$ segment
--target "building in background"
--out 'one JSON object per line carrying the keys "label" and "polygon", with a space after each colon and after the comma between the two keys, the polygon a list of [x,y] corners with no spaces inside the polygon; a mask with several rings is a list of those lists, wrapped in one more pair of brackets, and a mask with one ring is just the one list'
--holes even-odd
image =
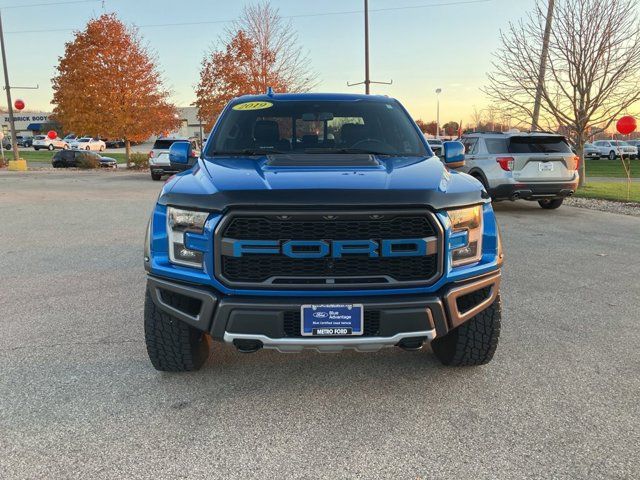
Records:
{"label": "building in background", "polygon": [[[60,126],[50,120],[51,112],[16,112],[14,115],[16,134],[24,136],[32,136],[54,130],[61,136],[65,133],[70,133],[62,130]],[[167,136],[194,137],[201,140],[207,136],[203,129],[204,127],[197,117],[197,108],[190,106],[178,108],[181,124],[180,128],[176,131],[167,134]],[[8,113],[2,111],[0,114],[0,130],[8,137],[10,129]],[[84,136],[86,132],[74,132]],[[147,141],[153,141],[157,137],[152,137]]]}
{"label": "building in background", "polygon": [[[15,112],[14,116],[16,135],[31,136],[39,134],[55,128],[57,127],[50,119],[51,112]],[[9,119],[8,113],[2,112],[0,115],[0,130],[6,135],[10,132]]]}

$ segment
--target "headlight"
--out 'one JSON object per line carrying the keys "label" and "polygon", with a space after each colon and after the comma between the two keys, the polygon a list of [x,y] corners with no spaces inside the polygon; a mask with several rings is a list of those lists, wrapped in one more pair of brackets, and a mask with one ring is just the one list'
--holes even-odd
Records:
{"label": "headlight", "polygon": [[192,232],[202,234],[204,230],[204,226],[209,214],[206,212],[193,211],[185,210],[169,207],[167,211],[167,229],[169,240],[169,258],[172,263],[185,266],[202,268],[203,258],[202,252],[188,249],[185,245],[185,232]]}
{"label": "headlight", "polygon": [[481,259],[482,253],[482,236],[483,232],[482,219],[482,206],[478,206],[447,211],[450,219],[453,233],[466,233],[466,241],[462,241],[462,245],[451,250],[452,266],[459,266],[477,262]]}

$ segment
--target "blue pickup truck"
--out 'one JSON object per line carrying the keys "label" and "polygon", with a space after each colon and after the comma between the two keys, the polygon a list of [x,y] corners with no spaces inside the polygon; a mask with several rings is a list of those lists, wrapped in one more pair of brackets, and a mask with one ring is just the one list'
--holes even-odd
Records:
{"label": "blue pickup truck", "polygon": [[198,370],[209,358],[214,340],[234,345],[241,352],[254,352],[265,347],[293,353],[308,347],[326,353],[348,349],[372,352],[391,345],[414,351],[428,342],[436,357],[446,366],[481,365],[492,359],[499,337],[501,313],[499,290],[503,257],[499,231],[488,194],[477,180],[454,169],[464,166],[464,147],[458,142],[444,142],[442,159],[435,156],[408,113],[397,100],[382,96],[342,94],[269,94],[234,98],[222,112],[203,151],[196,158],[188,141],[171,145],[170,161],[180,172],[165,183],[149,221],[144,256],[147,279],[144,319],[147,350],[154,368],[164,371]]}

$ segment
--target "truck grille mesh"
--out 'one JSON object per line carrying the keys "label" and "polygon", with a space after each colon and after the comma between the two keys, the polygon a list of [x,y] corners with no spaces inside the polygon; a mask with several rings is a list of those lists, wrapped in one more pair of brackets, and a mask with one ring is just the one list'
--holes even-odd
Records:
{"label": "truck grille mesh", "polygon": [[[439,265],[439,252],[425,256],[387,257],[370,257],[366,255],[351,254],[338,258],[291,258],[283,255],[261,254],[251,254],[240,257],[220,255],[217,260],[217,273],[223,281],[232,284],[247,284],[262,285],[268,288],[323,285],[327,288],[354,285],[387,285],[402,282],[425,282],[435,279]],[[288,215],[266,214],[232,216],[217,234],[218,238],[245,240],[278,240],[282,242],[290,240],[373,240],[435,237],[440,233],[426,214],[404,213],[355,213],[341,214],[334,215],[307,213]]]}

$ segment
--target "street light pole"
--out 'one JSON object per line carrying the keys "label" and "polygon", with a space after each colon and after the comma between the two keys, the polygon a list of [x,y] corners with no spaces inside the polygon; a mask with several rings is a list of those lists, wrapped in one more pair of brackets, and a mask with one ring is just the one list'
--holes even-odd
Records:
{"label": "street light pole", "polygon": [[437,109],[436,130],[436,138],[440,138],[440,127],[439,106],[439,95],[442,91],[442,89],[441,88],[437,88],[435,92],[437,96]]}
{"label": "street light pole", "polygon": [[4,72],[5,87],[8,106],[8,110],[10,127],[12,147],[13,151],[14,161],[19,161],[19,155],[16,134],[10,86],[8,72],[6,55],[3,31],[2,22],[2,16],[0,10],[0,48],[2,55],[3,68]]}

